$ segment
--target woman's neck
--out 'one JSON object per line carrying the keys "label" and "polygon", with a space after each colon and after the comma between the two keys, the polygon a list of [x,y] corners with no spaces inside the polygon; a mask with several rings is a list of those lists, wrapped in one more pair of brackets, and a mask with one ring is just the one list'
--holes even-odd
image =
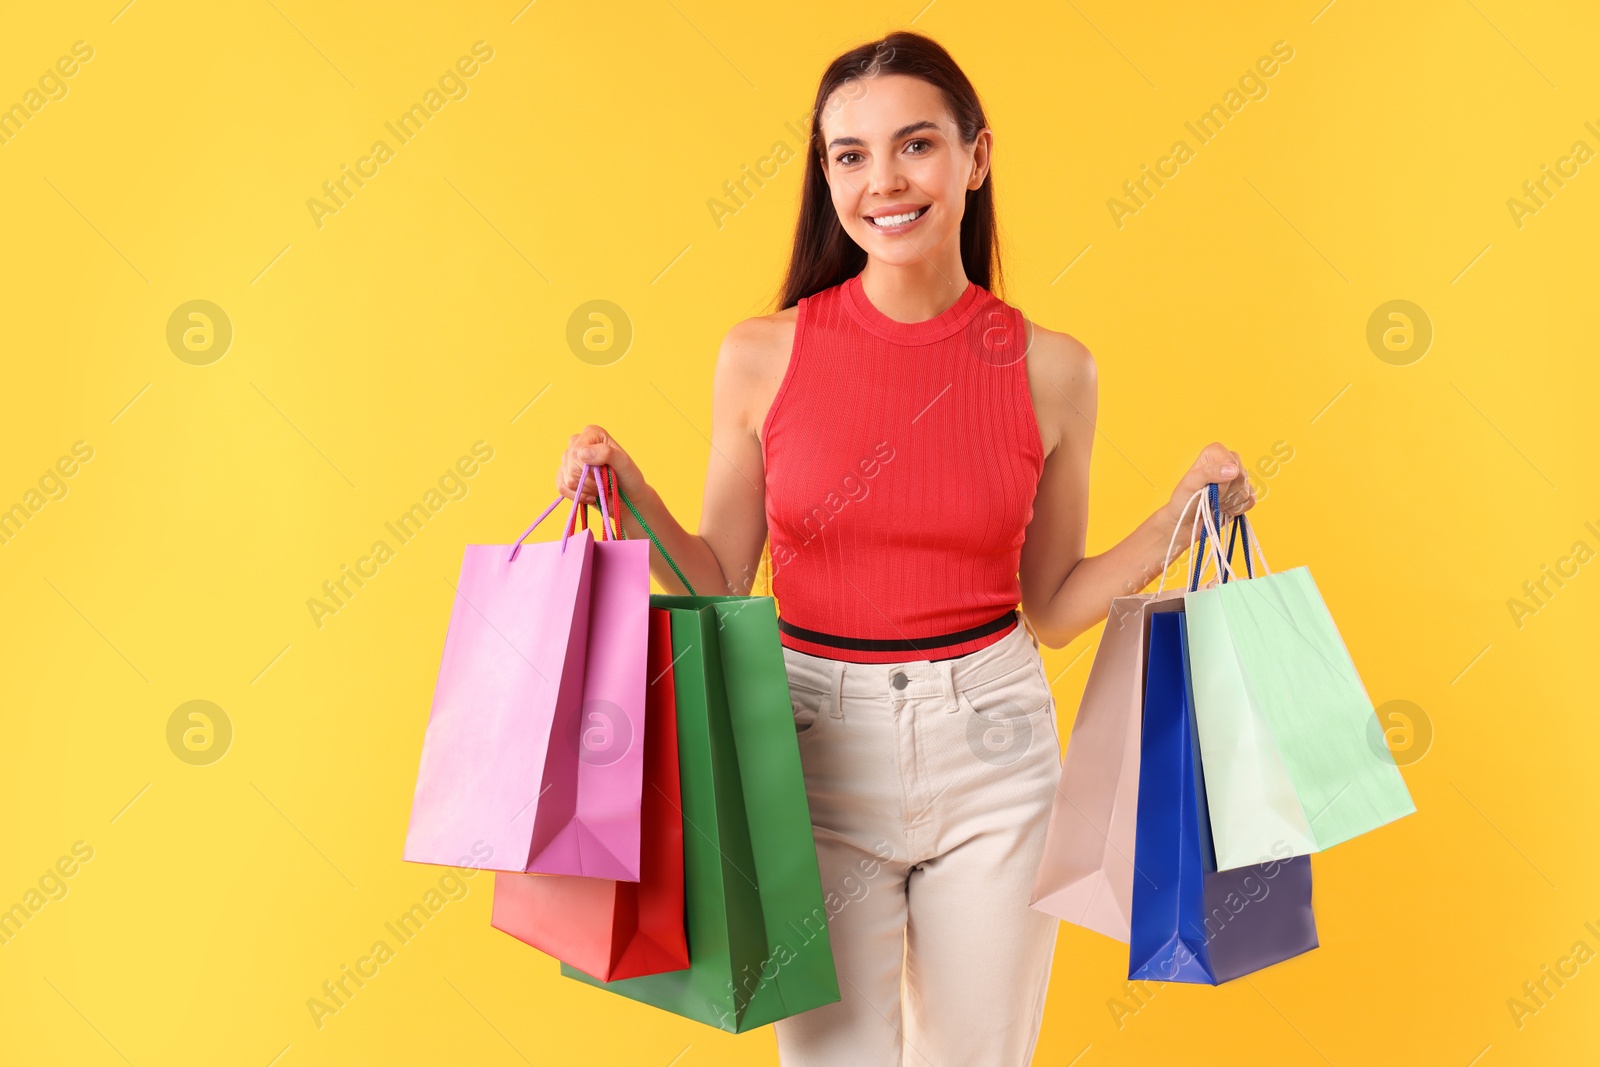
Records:
{"label": "woman's neck", "polygon": [[957,257],[956,262],[936,265],[932,260],[919,259],[916,263],[902,266],[870,260],[861,272],[862,290],[874,307],[891,319],[902,322],[919,322],[934,318],[955,304],[970,283]]}

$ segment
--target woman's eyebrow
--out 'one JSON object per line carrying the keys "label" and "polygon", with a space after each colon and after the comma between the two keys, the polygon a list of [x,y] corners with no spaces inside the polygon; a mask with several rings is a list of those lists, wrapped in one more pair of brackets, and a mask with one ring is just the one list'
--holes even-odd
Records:
{"label": "woman's eyebrow", "polygon": [[[937,131],[938,127],[936,123],[928,120],[922,120],[902,127],[894,132],[891,136],[890,140],[898,140],[914,132],[926,129]],[[841,146],[866,146],[866,142],[860,138],[852,137],[840,137],[832,140],[828,145],[829,149]]]}

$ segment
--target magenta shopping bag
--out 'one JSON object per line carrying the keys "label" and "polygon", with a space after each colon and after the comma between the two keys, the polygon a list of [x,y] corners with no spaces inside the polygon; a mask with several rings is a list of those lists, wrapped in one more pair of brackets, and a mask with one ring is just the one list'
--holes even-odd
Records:
{"label": "magenta shopping bag", "polygon": [[[528,873],[565,874],[638,882],[649,593],[648,540],[596,540],[588,529],[572,532],[575,503],[560,541],[521,543],[560,502],[559,496],[513,545],[467,545],[422,750],[404,860]],[[611,523],[602,494],[602,533]]]}

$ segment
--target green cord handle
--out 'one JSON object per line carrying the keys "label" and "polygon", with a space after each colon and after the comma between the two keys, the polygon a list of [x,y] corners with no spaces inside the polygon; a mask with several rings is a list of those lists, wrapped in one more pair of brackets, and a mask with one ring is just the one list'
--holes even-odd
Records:
{"label": "green cord handle", "polygon": [[647,535],[651,543],[666,561],[680,581],[688,591],[690,595],[696,595],[692,586],[666,551],[637,508],[621,488],[619,479],[616,487],[622,501],[626,505]]}

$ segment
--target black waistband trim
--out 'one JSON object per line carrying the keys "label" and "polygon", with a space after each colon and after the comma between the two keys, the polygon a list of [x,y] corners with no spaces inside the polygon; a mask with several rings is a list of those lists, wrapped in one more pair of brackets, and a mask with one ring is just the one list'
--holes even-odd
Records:
{"label": "black waistband trim", "polygon": [[788,622],[780,616],[777,623],[780,631],[798,639],[831,647],[859,651],[877,652],[884,651],[920,651],[938,649],[982,637],[1000,630],[1017,618],[1017,611],[1013,607],[993,620],[953,633],[918,639],[863,639],[838,636],[800,627]]}

